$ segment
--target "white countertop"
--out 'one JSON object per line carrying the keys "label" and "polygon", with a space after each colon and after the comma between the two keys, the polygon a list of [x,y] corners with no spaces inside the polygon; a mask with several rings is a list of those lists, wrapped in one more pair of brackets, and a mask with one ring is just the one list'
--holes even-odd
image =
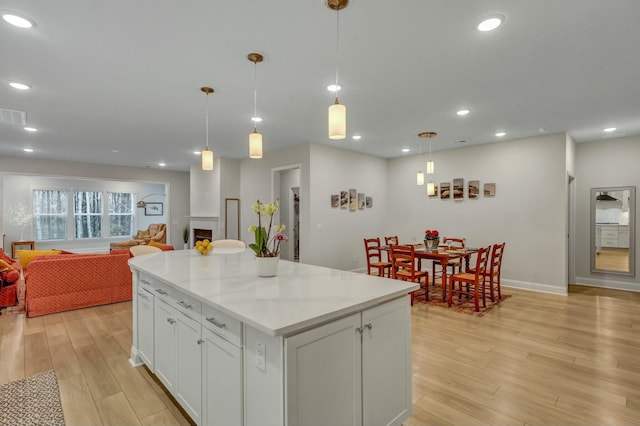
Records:
{"label": "white countertop", "polygon": [[194,250],[169,251],[131,258],[129,262],[132,269],[142,271],[175,287],[251,326],[269,335],[275,336],[288,335],[319,324],[354,313],[418,289],[418,284],[281,260],[277,277],[263,278],[257,276],[253,250],[248,249],[238,253],[225,253],[222,248],[217,248],[209,256],[202,256]]}

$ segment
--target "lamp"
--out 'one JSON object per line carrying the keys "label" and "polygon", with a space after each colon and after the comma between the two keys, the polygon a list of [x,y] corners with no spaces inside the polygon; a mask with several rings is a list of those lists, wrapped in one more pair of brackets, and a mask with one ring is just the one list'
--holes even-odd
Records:
{"label": "lamp", "polygon": [[[258,159],[262,158],[262,134],[258,133],[256,127],[256,121],[254,121],[254,127],[253,131],[249,136],[249,157],[253,159]],[[250,61],[254,63],[254,113],[253,117],[257,117],[257,63],[263,61],[263,55],[256,53],[250,53],[247,57]]]}
{"label": "lamp", "polygon": [[[329,139],[344,139],[346,136],[346,106],[339,103],[337,92],[339,91],[335,90],[335,103],[328,108],[328,123]],[[337,35],[336,40],[336,74],[335,88],[339,87],[338,80],[339,39],[339,11],[348,5],[348,0],[327,0],[327,7],[336,11],[336,31]]]}
{"label": "lamp", "polygon": [[[417,135],[421,138],[429,138],[429,159],[427,163],[426,170],[427,175],[433,175],[435,172],[435,164],[432,158],[432,144],[431,139],[437,135],[437,132],[428,131],[426,132],[422,132]],[[432,182],[430,177],[430,181],[427,185],[427,193],[431,196],[435,195],[435,186],[433,182]]]}
{"label": "lamp", "polygon": [[[423,186],[424,184],[424,174],[421,170],[417,172],[416,179],[417,186]],[[422,154],[422,144],[420,144],[420,157]]]}
{"label": "lamp", "polygon": [[206,145],[204,151],[203,149],[201,154],[202,166],[202,170],[213,170],[214,159],[213,152],[209,148],[209,131],[208,118],[209,114],[208,107],[208,95],[214,92],[214,89],[209,87],[201,87],[201,91],[205,93],[207,101],[206,102],[205,128],[206,130]]}
{"label": "lamp", "polygon": [[145,199],[152,196],[166,196],[166,194],[160,193],[152,193],[154,194],[149,194],[141,198],[137,203],[137,208],[144,208],[146,207],[146,203],[144,202],[144,198]]}

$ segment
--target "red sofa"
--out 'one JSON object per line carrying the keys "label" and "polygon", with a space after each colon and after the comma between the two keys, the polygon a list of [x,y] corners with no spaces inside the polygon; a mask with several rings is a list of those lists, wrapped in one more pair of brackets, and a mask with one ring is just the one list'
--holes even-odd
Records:
{"label": "red sofa", "polygon": [[81,308],[131,300],[132,296],[132,274],[128,264],[130,256],[128,250],[114,250],[108,254],[66,254],[43,256],[36,258],[30,262],[25,272],[26,294],[26,306],[27,316],[31,317]]}

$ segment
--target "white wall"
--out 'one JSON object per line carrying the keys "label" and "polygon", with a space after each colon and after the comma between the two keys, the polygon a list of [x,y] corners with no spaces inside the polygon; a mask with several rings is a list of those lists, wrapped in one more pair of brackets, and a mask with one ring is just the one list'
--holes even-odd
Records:
{"label": "white wall", "polygon": [[[189,202],[189,173],[169,171],[150,168],[140,168],[113,166],[98,164],[33,159],[20,157],[1,156],[0,161],[0,179],[4,180],[4,176],[21,174],[25,175],[95,179],[113,181],[159,183],[166,184],[168,189],[165,206],[169,214],[167,242],[180,245],[182,238],[181,234],[188,214]],[[0,206],[12,202],[4,196],[0,188]]]}
{"label": "white wall", "polygon": [[[612,288],[640,291],[640,280],[637,273],[635,277],[628,277],[610,274],[596,273],[591,273],[590,269],[590,207],[590,189],[596,187],[636,186],[636,197],[640,197],[640,168],[638,164],[640,157],[640,137],[631,137],[620,139],[606,140],[577,144],[576,153],[576,253],[576,282],[584,284]],[[638,239],[638,205],[636,202],[635,211],[636,222],[635,239],[637,245]],[[640,266],[639,250],[635,250],[636,272]]]}
{"label": "white wall", "polygon": [[391,160],[388,174],[389,196],[388,200],[389,212],[385,234],[398,235],[401,241],[408,241],[415,236],[420,241],[426,228],[436,228],[442,236],[466,237],[467,245],[474,247],[485,246],[498,242],[506,241],[502,275],[503,285],[561,294],[567,293],[566,238],[567,210],[566,187],[566,139],[564,134],[558,134],[482,145],[433,153],[436,168],[435,183],[450,182],[455,178],[464,178],[466,191],[468,180],[479,180],[481,189],[485,183],[496,183],[496,196],[491,198],[481,196],[477,199],[457,201],[426,197],[426,186],[418,187],[415,183],[416,172],[424,167],[426,156],[412,156]]}
{"label": "white wall", "polygon": [[[312,264],[346,270],[362,269],[366,264],[363,241],[367,237],[382,236],[387,225],[387,212],[390,193],[399,190],[389,185],[388,160],[325,145],[313,144],[310,151],[311,161],[310,186],[310,244],[308,255]],[[354,211],[331,207],[331,195],[354,187],[357,191],[373,197],[373,207]]]}
{"label": "white wall", "polygon": [[[225,228],[227,220],[225,210],[225,198],[240,198],[240,160],[224,158],[220,158],[220,163],[220,222],[220,237],[224,238],[225,232]],[[241,200],[239,204],[240,212],[245,206]],[[242,223],[240,220],[240,229],[244,228]]]}

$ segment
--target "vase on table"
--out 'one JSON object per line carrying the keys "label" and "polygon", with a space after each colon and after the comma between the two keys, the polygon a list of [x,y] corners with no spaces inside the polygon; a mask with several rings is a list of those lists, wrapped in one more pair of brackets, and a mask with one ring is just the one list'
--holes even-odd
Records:
{"label": "vase on table", "polygon": [[425,242],[425,246],[428,251],[432,251],[435,249],[437,249],[439,243],[439,239],[427,239],[423,242]]}
{"label": "vase on table", "polygon": [[272,277],[277,275],[279,262],[279,256],[265,257],[255,256],[256,264],[256,269],[258,277]]}

